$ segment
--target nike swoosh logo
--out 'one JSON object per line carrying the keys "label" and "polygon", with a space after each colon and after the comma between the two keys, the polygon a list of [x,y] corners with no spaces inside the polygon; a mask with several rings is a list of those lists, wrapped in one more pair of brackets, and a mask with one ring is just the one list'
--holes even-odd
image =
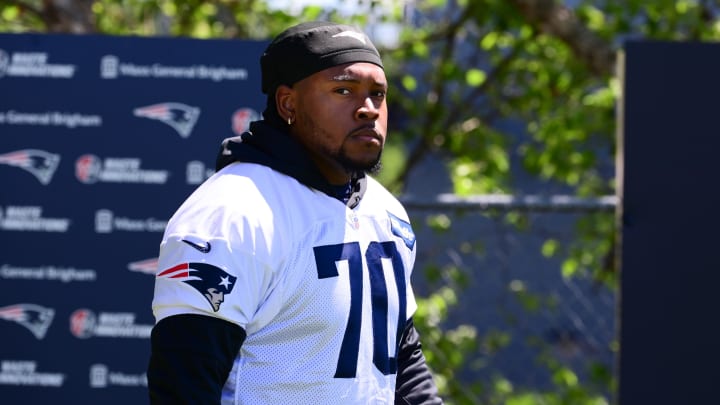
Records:
{"label": "nike swoosh logo", "polygon": [[333,38],[340,37],[349,37],[357,40],[363,43],[364,44],[366,44],[365,35],[362,33],[357,32],[353,31],[344,31],[339,33],[332,36]]}
{"label": "nike swoosh logo", "polygon": [[183,239],[182,241],[190,246],[203,253],[209,253],[211,249],[211,245],[208,241],[204,244],[200,244],[187,240]]}

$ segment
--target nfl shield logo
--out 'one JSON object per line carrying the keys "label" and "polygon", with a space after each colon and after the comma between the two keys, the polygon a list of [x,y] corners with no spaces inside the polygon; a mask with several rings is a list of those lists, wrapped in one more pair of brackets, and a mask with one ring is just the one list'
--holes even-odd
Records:
{"label": "nfl shield logo", "polygon": [[351,212],[348,217],[348,219],[350,223],[355,230],[358,230],[360,226],[359,219],[355,213],[353,212]]}

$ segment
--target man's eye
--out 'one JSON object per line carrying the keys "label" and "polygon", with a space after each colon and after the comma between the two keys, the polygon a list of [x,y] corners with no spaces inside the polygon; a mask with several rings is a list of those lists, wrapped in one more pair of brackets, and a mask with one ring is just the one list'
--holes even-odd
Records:
{"label": "man's eye", "polygon": [[350,94],[350,90],[346,88],[339,88],[334,91],[338,94],[345,95],[346,95]]}

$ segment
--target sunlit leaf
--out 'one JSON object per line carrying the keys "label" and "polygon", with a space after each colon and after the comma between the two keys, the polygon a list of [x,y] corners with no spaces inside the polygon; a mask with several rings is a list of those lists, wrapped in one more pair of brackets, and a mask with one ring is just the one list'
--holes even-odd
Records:
{"label": "sunlit leaf", "polygon": [[415,78],[413,76],[409,75],[403,75],[402,80],[401,78],[403,87],[409,91],[414,91],[417,87],[417,82]]}
{"label": "sunlit leaf", "polygon": [[542,254],[546,257],[550,257],[554,256],[557,252],[559,248],[559,244],[560,245],[558,241],[554,239],[549,239],[544,242],[544,243],[541,249]]}
{"label": "sunlit leaf", "polygon": [[506,401],[504,405],[540,405],[533,394],[526,393],[518,396],[514,396]]}
{"label": "sunlit leaf", "polygon": [[579,381],[577,375],[573,371],[568,368],[563,367],[555,371],[553,375],[553,379],[557,384],[569,387],[573,387],[577,385]]}
{"label": "sunlit leaf", "polygon": [[562,276],[567,278],[573,276],[577,271],[579,266],[578,265],[577,261],[573,259],[567,259],[562,265],[561,272]]}
{"label": "sunlit leaf", "polygon": [[13,20],[18,17],[19,13],[19,11],[18,7],[14,6],[8,6],[10,7],[5,7],[2,11],[2,17],[4,20],[9,21]]}
{"label": "sunlit leaf", "polygon": [[466,81],[469,86],[473,87],[477,87],[483,84],[486,80],[487,76],[485,72],[479,69],[469,69],[466,73]]}
{"label": "sunlit leaf", "polygon": [[605,14],[599,9],[595,7],[589,7],[585,9],[585,13],[587,20],[588,27],[591,29],[596,30],[602,29],[605,24]]}

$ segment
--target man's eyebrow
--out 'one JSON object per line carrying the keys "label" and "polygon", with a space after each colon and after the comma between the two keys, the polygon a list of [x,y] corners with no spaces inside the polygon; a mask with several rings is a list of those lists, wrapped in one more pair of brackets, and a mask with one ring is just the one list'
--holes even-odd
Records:
{"label": "man's eyebrow", "polygon": [[[331,77],[330,80],[332,81],[343,82],[347,82],[360,83],[361,81],[358,77],[351,74],[339,74],[341,75],[336,75]],[[383,82],[374,81],[373,84],[379,86],[383,87],[387,87],[387,83]]]}
{"label": "man's eyebrow", "polygon": [[331,77],[332,82],[333,81],[346,81],[359,82],[360,80],[356,77],[352,75],[348,74],[339,74],[341,75],[336,75]]}

